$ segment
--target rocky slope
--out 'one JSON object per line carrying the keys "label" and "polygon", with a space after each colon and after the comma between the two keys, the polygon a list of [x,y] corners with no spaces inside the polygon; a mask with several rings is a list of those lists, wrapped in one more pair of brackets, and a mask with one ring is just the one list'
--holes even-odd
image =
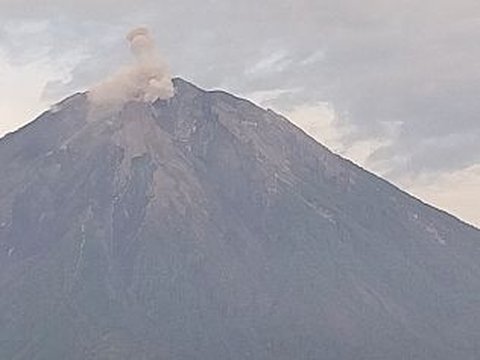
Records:
{"label": "rocky slope", "polygon": [[277,359],[478,359],[480,355],[480,231],[415,199],[382,180],[330,152],[280,116],[223,92],[206,92],[182,80],[175,79],[176,97],[152,105],[132,102],[120,109],[108,111],[93,110],[84,94],[74,95],[24,128],[0,140],[0,359],[50,360],[61,359]]}

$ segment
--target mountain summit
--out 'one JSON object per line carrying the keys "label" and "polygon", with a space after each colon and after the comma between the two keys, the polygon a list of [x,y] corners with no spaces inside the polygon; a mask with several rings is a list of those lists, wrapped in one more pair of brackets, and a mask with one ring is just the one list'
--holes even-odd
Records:
{"label": "mountain summit", "polygon": [[84,93],[72,96],[22,129],[0,140],[0,359],[41,360],[274,359],[370,360],[375,359],[478,359],[480,355],[480,231],[412,197],[323,147],[281,116],[221,91],[206,92],[181,79],[174,79],[175,97],[150,103],[132,101],[113,111],[94,109]]}

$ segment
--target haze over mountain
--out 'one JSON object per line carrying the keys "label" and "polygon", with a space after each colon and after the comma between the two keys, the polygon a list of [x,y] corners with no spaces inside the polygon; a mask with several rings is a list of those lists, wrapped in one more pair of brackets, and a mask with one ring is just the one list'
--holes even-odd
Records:
{"label": "haze over mountain", "polygon": [[480,231],[441,211],[427,205],[329,151],[283,117],[222,91],[206,92],[177,77],[172,98],[153,102],[129,101],[114,110],[93,106],[87,94],[75,94],[18,131],[0,140],[0,358],[21,360],[88,359],[338,359],[478,359],[480,352]]}

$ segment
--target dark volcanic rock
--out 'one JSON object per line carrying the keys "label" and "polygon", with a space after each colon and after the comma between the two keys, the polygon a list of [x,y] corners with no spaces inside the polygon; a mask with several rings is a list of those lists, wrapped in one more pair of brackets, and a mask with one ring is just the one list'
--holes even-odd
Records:
{"label": "dark volcanic rock", "polygon": [[205,92],[177,78],[175,98],[153,104],[130,103],[117,111],[108,113],[91,110],[86,95],[74,95],[26,127],[0,140],[0,359],[30,360],[83,359],[332,359],[478,359],[480,355],[480,231],[421,202],[327,150],[283,118],[223,92]]}

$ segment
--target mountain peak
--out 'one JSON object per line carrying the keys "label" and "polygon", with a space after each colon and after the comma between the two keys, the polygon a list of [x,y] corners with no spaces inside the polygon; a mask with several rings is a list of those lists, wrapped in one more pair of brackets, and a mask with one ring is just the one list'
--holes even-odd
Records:
{"label": "mountain peak", "polygon": [[339,359],[405,358],[432,359],[473,358],[480,330],[474,297],[480,290],[479,249],[480,232],[425,204],[327,150],[281,116],[226,93],[205,91],[177,77],[174,97],[152,103],[132,101],[113,111],[94,110],[85,93],[71,96],[21,130],[0,140],[0,274],[2,314],[0,318],[0,358],[37,359],[148,359],[225,358],[280,359],[305,358]]}

